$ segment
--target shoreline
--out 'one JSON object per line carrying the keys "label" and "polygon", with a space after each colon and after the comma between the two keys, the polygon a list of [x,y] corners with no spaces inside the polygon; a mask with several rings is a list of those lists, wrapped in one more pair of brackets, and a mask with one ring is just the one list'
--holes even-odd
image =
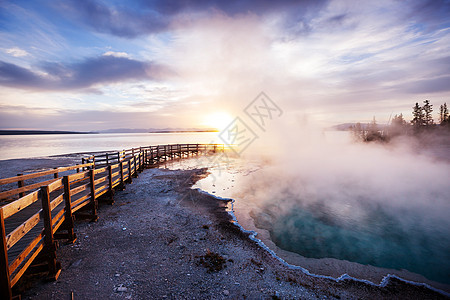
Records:
{"label": "shoreline", "polygon": [[[378,287],[386,287],[389,283],[389,279],[396,279],[408,284],[427,288],[444,295],[450,298],[450,286],[443,283],[435,282],[429,280],[424,277],[425,281],[431,282],[433,283],[422,282],[409,280],[395,274],[386,273],[381,279],[379,284],[369,279],[355,277],[341,272],[340,276],[323,275],[315,273],[309,269],[304,267],[299,264],[289,263],[285,256],[283,259],[283,254],[277,253],[277,251],[281,251],[293,256],[300,256],[306,260],[328,260],[328,259],[340,261],[351,264],[361,264],[349,261],[344,261],[332,258],[315,259],[304,257],[296,253],[282,249],[277,246],[270,240],[271,243],[275,245],[276,249],[275,250],[265,244],[268,242],[258,238],[259,233],[253,230],[247,230],[240,224],[234,212],[233,206],[236,200],[223,198],[201,191],[219,200],[231,201],[231,208],[227,210],[232,217],[234,222],[244,233],[249,234],[249,238],[256,242],[259,246],[265,250],[276,259],[289,268],[302,271],[304,273],[309,276],[334,280],[337,282],[344,280],[352,280],[364,283]],[[367,266],[368,267],[383,270],[387,270],[389,269],[372,266]],[[412,276],[422,276],[421,274],[411,273]],[[443,288],[434,287],[432,284],[439,286],[443,285]],[[403,270],[409,273],[409,271]]]}
{"label": "shoreline", "polygon": [[[296,253],[285,250],[277,246],[273,241],[268,230],[264,224],[257,224],[254,215],[252,215],[254,207],[248,205],[245,201],[245,195],[240,194],[239,189],[237,194],[232,191],[240,173],[235,170],[240,168],[227,161],[229,164],[233,165],[230,172],[224,171],[225,167],[213,167],[210,171],[212,174],[212,180],[207,178],[196,184],[202,191],[217,199],[229,199],[233,200],[233,205],[230,212],[236,223],[245,231],[251,233],[256,233],[255,239],[270,253],[289,267],[298,268],[313,276],[325,277],[337,280],[344,277],[369,283],[375,286],[383,286],[388,278],[393,277],[408,283],[416,285],[423,285],[440,292],[450,297],[450,285],[445,283],[431,280],[420,274],[409,271],[405,269],[396,269],[363,264],[351,261],[334,258],[308,258]],[[239,197],[235,200],[233,197]]]}
{"label": "shoreline", "polygon": [[[159,298],[211,297],[218,298],[242,297],[285,298],[352,298],[365,297],[383,299],[428,297],[445,298],[446,294],[439,293],[423,286],[415,286],[394,278],[385,282],[385,286],[376,286],[343,277],[339,280],[311,276],[299,269],[290,267],[264,248],[235,222],[227,210],[226,201],[218,201],[217,197],[191,188],[194,183],[206,175],[207,169],[181,170],[147,169],[124,191],[116,193],[116,204],[112,206],[102,205],[99,211],[100,221],[94,224],[77,221],[75,228],[79,238],[76,244],[63,246],[58,251],[58,258],[64,267],[58,282],[49,283],[39,279],[35,285],[24,293],[24,297],[56,299],[64,297],[71,290],[77,298],[90,295],[95,290],[106,298],[119,297],[145,299],[149,292]],[[217,272],[209,273],[199,263],[198,257],[206,256],[210,251],[227,259],[226,268]],[[152,275],[177,278],[173,282],[162,280],[147,282]],[[117,284],[110,284],[122,278],[123,273],[133,279]],[[148,255],[154,258],[150,264]],[[142,217],[147,222],[138,222]],[[142,229],[136,231],[133,225]],[[191,282],[196,277],[195,285]],[[148,267],[140,267],[141,263]]]}

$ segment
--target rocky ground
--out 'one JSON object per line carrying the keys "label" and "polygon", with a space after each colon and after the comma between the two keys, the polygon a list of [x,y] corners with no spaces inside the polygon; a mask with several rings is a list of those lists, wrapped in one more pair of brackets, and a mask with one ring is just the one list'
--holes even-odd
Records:
{"label": "rocky ground", "polygon": [[99,220],[94,223],[76,221],[77,242],[69,245],[61,245],[57,254],[62,266],[62,273],[56,282],[48,282],[42,279],[34,279],[20,285],[28,287],[22,294],[23,299],[142,299],[340,299],[445,299],[445,296],[423,287],[410,285],[394,279],[384,288],[350,280],[335,281],[306,275],[301,271],[288,268],[259,246],[230,221],[230,216],[225,210],[227,203],[190,188],[198,178],[206,175],[206,170],[179,170],[147,169],[124,190],[116,192],[114,205],[101,204],[99,210]]}

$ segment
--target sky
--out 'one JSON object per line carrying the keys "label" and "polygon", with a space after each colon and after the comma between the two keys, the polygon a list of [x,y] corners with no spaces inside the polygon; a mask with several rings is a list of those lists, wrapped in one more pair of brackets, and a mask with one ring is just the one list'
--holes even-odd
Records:
{"label": "sky", "polygon": [[436,122],[440,104],[450,103],[450,0],[363,1],[337,0],[226,1],[156,0],[103,1],[99,0],[0,1],[0,129],[25,129],[93,131],[120,128],[202,128],[223,126],[237,116],[242,116],[247,105],[263,92],[282,110],[286,119],[306,119],[312,123],[327,126],[347,122],[369,122],[375,116],[378,122],[387,122],[392,115],[401,113],[410,121],[413,103],[429,99],[434,106]]}

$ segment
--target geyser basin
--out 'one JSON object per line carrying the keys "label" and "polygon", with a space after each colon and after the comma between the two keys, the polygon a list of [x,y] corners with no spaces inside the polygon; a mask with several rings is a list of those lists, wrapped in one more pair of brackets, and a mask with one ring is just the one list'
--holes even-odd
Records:
{"label": "geyser basin", "polygon": [[208,167],[212,174],[199,182],[196,187],[219,197],[235,199],[234,209],[238,221],[244,228],[257,231],[259,237],[271,249],[289,263],[303,267],[315,274],[338,277],[345,273],[377,283],[387,274],[394,274],[410,281],[425,282],[441,289],[450,290],[450,206],[449,163],[411,150],[406,146],[398,147],[393,145],[355,144],[344,142],[338,144],[319,140],[316,146],[313,142],[301,147],[286,147],[282,149],[295,149],[295,155],[269,155],[256,160],[255,155],[233,159],[214,160]]}
{"label": "geyser basin", "polygon": [[[279,215],[268,207],[262,213],[254,215],[257,224],[261,222],[260,218],[264,218],[264,222],[268,228],[272,239],[277,246],[285,250],[297,253],[305,257],[316,258],[333,258],[366,264],[384,268],[405,269],[423,275],[431,280],[448,284],[450,283],[450,228],[428,227],[420,215],[412,215],[406,212],[402,215],[393,215],[381,207],[377,206],[365,205],[365,216],[357,220],[350,218],[342,218],[323,203],[306,207],[299,207],[292,209],[290,213]],[[268,217],[272,215],[270,223],[266,222]]]}

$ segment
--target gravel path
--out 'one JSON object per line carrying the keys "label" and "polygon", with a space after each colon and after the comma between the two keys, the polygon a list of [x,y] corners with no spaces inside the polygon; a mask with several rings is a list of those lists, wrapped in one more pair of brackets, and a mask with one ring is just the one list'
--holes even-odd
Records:
{"label": "gravel path", "polygon": [[413,286],[394,280],[386,287],[381,288],[350,280],[336,281],[308,276],[297,270],[290,269],[274,258],[231,223],[229,214],[225,210],[227,203],[189,188],[197,179],[206,175],[206,170],[179,170],[147,169],[124,190],[116,193],[114,205],[100,204],[99,219],[96,223],[77,221],[75,227],[78,238],[74,245],[62,245],[58,250],[58,258],[62,265],[62,272],[57,282],[47,282],[38,278],[23,294],[23,299],[70,299],[72,292],[75,299],[280,299],[437,299],[445,297],[423,287]]}

